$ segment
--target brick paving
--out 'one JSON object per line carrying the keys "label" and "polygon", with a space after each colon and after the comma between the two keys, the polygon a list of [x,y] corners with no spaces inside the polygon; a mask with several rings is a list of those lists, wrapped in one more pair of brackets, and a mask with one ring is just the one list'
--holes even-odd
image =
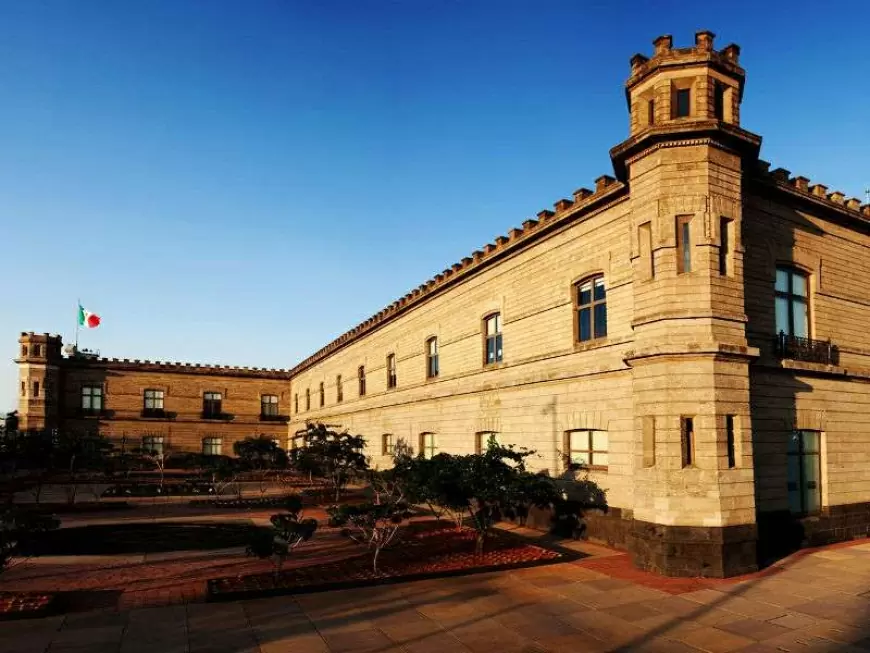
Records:
{"label": "brick paving", "polygon": [[[577,544],[592,557],[553,566],[334,592],[214,604],[201,603],[198,596],[182,604],[135,608],[133,602],[46,618],[0,624],[0,650],[4,653],[280,653],[561,653],[618,651],[743,653],[851,653],[870,652],[870,541],[797,554],[767,572],[732,581],[664,579],[629,569],[624,555],[587,544]],[[213,560],[234,565],[242,560],[218,554]],[[204,575],[214,569],[200,560]]]}

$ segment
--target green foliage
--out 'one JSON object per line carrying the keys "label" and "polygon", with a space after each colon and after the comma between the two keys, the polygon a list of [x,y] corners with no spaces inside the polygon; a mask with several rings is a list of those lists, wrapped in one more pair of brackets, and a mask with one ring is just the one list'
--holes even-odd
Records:
{"label": "green foliage", "polygon": [[233,446],[234,452],[245,468],[252,470],[265,470],[284,469],[287,464],[287,454],[274,440],[266,436],[262,435],[257,437],[248,437],[241,441],[235,442]]}
{"label": "green foliage", "polygon": [[344,488],[353,480],[362,476],[369,468],[368,461],[363,452],[365,448],[365,441],[363,437],[335,431],[323,424],[307,424],[306,429],[297,433],[295,438],[300,445],[290,451],[289,464],[299,471],[324,478],[333,490],[335,501],[338,501]]}
{"label": "green foliage", "polygon": [[8,505],[0,510],[0,573],[6,570],[11,564],[13,558],[20,554],[21,550],[41,534],[59,528],[61,522],[52,516],[38,514],[16,506]]}
{"label": "green foliage", "polygon": [[477,532],[477,550],[482,553],[487,534],[496,522],[505,517],[519,519],[523,524],[532,506],[543,508],[551,506],[562,500],[562,492],[553,479],[544,474],[534,474],[526,470],[526,459],[534,455],[535,451],[500,445],[491,438],[486,451],[479,454],[465,455],[439,454],[429,459],[404,454],[396,457],[392,478],[406,490],[409,499],[416,503],[426,503],[434,508],[437,516],[447,512],[461,529],[466,516],[470,524]]}
{"label": "green foliage", "polygon": [[342,534],[356,542],[367,546],[372,552],[373,569],[376,574],[378,570],[378,557],[381,551],[394,541],[402,525],[411,515],[410,507],[399,485],[391,480],[388,475],[372,473],[370,478],[375,500],[359,504],[330,506],[327,510],[330,526],[342,528]]}
{"label": "green foliage", "polygon": [[302,518],[303,504],[301,499],[297,494],[288,498],[285,507],[285,512],[270,516],[272,528],[271,532],[261,531],[255,534],[247,549],[247,553],[261,558],[271,558],[275,566],[275,576],[279,574],[284,563],[291,554],[293,550],[312,538],[318,527],[317,520],[309,518]]}

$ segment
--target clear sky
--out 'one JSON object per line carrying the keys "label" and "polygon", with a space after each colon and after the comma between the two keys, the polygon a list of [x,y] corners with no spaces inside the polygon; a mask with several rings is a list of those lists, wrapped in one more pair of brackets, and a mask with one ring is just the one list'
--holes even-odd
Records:
{"label": "clear sky", "polygon": [[867,45],[870,4],[863,2],[742,2],[719,3],[517,0],[434,1],[152,0],[145,2],[7,0],[0,3],[0,233],[4,256],[0,282],[0,409],[14,407],[16,338],[21,331],[58,332],[72,339],[77,299],[104,319],[101,328],[83,334],[79,343],[107,356],[277,367],[292,365],[422,282],[562,197],[612,171],[607,150],[627,136],[628,122],[623,87],[633,53],[651,54],[654,37],[670,32],[677,47],[692,45],[696,29],[716,31],[718,47],[738,42],[747,77],[741,125],[763,136],[763,158],[862,200],[870,179],[870,50]]}

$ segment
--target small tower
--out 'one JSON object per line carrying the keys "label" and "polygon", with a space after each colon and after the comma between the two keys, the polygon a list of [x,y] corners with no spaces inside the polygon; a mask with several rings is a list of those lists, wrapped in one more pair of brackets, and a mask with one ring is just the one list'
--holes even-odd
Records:
{"label": "small tower", "polygon": [[19,356],[15,361],[19,367],[19,396],[18,409],[20,430],[56,428],[58,422],[60,393],[59,389],[62,340],[59,335],[37,334],[30,332],[22,332],[19,341]]}
{"label": "small tower", "polygon": [[630,189],[634,345],[625,360],[632,369],[635,428],[634,513],[632,551],[638,566],[669,575],[731,576],[755,570],[755,516],[748,365],[759,354],[747,344],[743,278],[742,215],[744,169],[756,160],[762,139],[740,127],[740,108],[745,78],[736,44],[715,51],[713,33],[699,30],[693,47],[674,48],[670,35],[655,39],[653,56],[634,55],[625,88],[630,115],[630,136],[610,151],[615,173]]}

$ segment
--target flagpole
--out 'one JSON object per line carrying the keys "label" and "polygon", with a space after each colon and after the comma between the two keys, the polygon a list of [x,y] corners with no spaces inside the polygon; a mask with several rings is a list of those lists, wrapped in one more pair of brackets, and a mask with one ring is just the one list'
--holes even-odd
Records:
{"label": "flagpole", "polygon": [[81,304],[80,299],[77,299],[76,319],[75,334],[75,342],[74,346],[77,354],[78,348],[79,321],[79,316]]}

